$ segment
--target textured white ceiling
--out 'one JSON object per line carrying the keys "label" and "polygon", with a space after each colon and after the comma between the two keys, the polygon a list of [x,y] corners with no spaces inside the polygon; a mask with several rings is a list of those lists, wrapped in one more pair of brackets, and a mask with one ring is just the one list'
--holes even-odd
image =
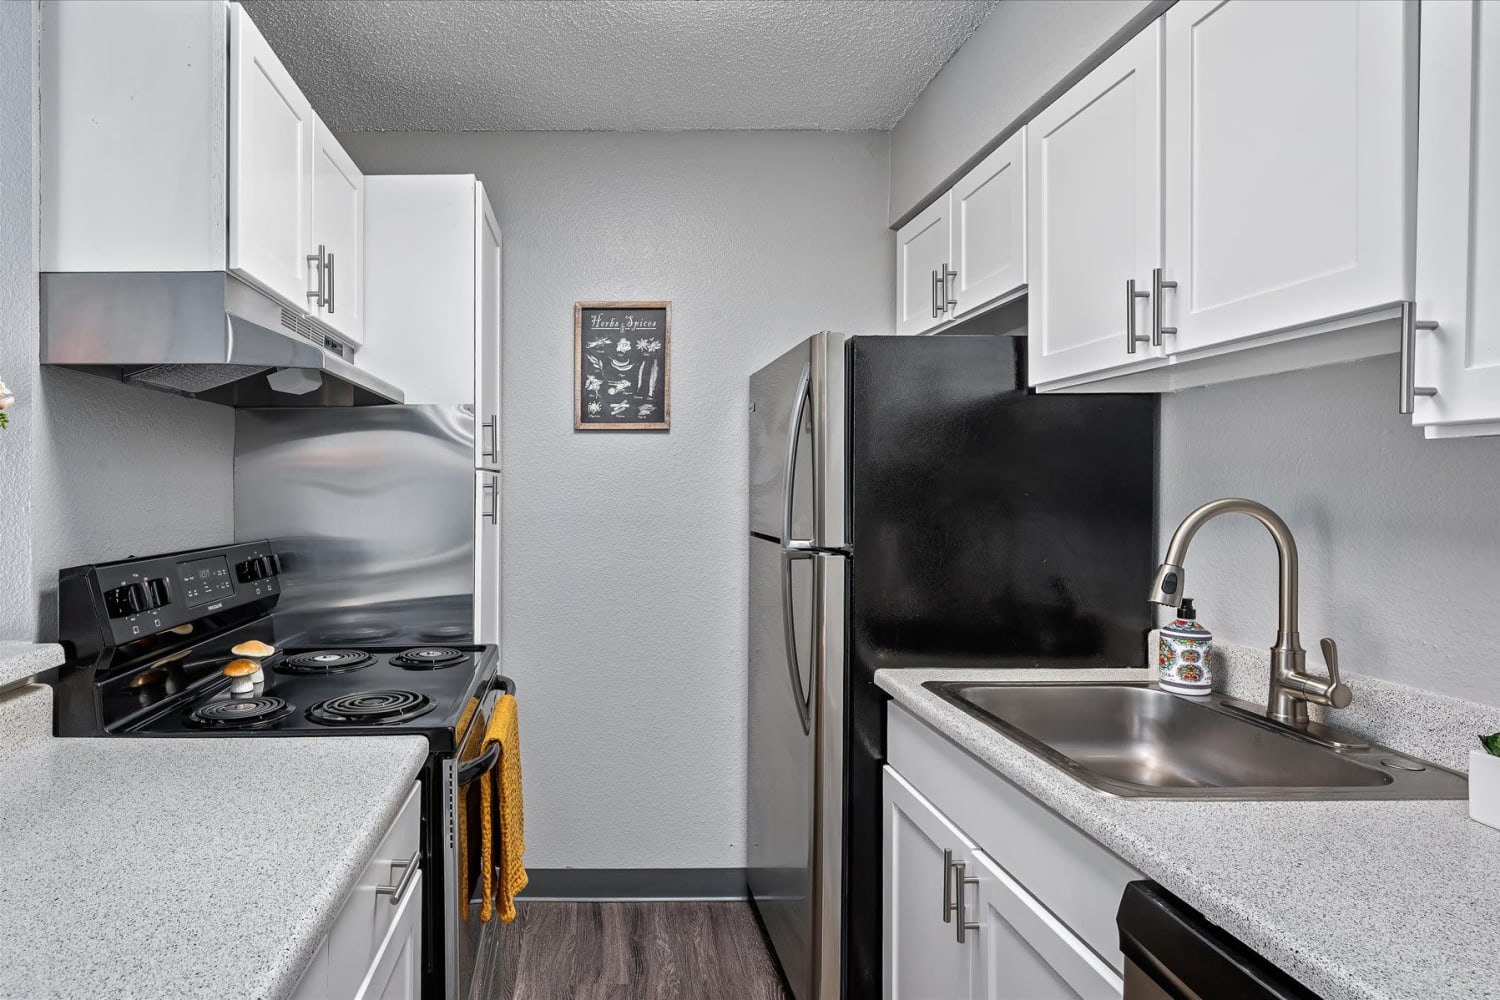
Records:
{"label": "textured white ceiling", "polygon": [[998,0],[241,0],[330,128],[351,131],[410,130],[473,131],[507,130],[890,129],[953,52],[986,17]]}

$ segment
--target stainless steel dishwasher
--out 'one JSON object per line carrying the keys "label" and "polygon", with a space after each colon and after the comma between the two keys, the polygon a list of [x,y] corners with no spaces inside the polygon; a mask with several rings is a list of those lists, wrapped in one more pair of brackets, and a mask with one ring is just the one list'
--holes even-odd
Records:
{"label": "stainless steel dishwasher", "polygon": [[1124,1000],[1319,1000],[1315,994],[1154,882],[1138,881],[1127,884],[1117,915],[1121,946],[1125,959]]}

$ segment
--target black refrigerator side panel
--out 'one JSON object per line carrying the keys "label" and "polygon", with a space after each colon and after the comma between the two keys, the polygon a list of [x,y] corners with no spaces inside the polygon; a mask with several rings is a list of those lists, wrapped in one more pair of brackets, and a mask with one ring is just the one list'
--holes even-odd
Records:
{"label": "black refrigerator side panel", "polygon": [[1026,392],[1024,340],[1009,337],[941,335],[921,338],[871,337],[850,339],[848,359],[850,580],[846,755],[847,996],[879,996],[881,968],[881,768],[885,759],[885,697],[874,684],[874,672],[885,667],[1072,667],[1141,665],[1152,614],[1144,594],[1155,565],[1157,397],[1141,395],[1038,395]]}

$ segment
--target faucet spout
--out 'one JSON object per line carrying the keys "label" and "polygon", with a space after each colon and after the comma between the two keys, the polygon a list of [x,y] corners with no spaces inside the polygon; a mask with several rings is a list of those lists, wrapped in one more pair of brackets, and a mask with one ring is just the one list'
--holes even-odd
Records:
{"label": "faucet spout", "polygon": [[1224,498],[1204,504],[1189,514],[1173,533],[1164,558],[1153,579],[1148,597],[1149,601],[1177,608],[1182,602],[1185,589],[1185,563],[1188,549],[1197,532],[1208,522],[1223,514],[1238,513],[1250,516],[1267,528],[1277,548],[1279,572],[1277,636],[1271,652],[1271,677],[1266,717],[1303,728],[1308,724],[1307,701],[1339,708],[1349,704],[1353,693],[1339,681],[1336,658],[1330,661],[1330,676],[1327,680],[1305,674],[1305,655],[1298,632],[1298,555],[1295,540],[1285,521],[1263,503],[1243,498]]}

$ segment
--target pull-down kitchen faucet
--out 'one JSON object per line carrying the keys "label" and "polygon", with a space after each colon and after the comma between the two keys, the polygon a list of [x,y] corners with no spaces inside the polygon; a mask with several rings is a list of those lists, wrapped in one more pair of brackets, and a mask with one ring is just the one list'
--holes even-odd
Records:
{"label": "pull-down kitchen faucet", "polygon": [[1330,675],[1325,679],[1305,673],[1305,653],[1300,644],[1297,625],[1298,587],[1298,561],[1296,545],[1288,526],[1277,514],[1261,503],[1243,498],[1225,498],[1206,503],[1189,514],[1176,529],[1164,559],[1153,578],[1149,601],[1176,608],[1182,603],[1185,584],[1184,562],[1190,541],[1204,524],[1223,513],[1241,513],[1251,516],[1266,527],[1275,542],[1279,559],[1278,629],[1275,644],[1270,651],[1270,685],[1265,717],[1277,722],[1305,729],[1309,721],[1306,703],[1310,702],[1335,708],[1346,708],[1353,700],[1352,690],[1340,681],[1336,645],[1329,637],[1320,642]]}

